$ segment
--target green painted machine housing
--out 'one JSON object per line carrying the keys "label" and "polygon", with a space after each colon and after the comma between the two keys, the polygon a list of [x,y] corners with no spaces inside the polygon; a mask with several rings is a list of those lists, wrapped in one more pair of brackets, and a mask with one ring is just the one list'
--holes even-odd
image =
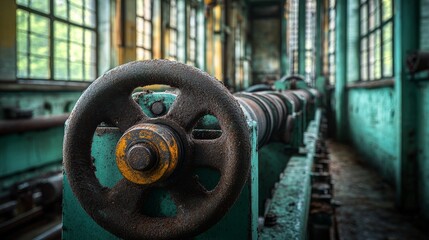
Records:
{"label": "green painted machine housing", "polygon": [[[251,137],[252,148],[251,161],[251,169],[249,177],[242,191],[240,196],[228,213],[222,220],[210,229],[202,234],[196,237],[196,239],[256,239],[258,234],[257,230],[258,226],[258,171],[257,129],[255,121],[248,121]],[[63,205],[63,239],[118,239],[118,238],[99,226],[83,209],[75,197],[72,192],[66,176],[64,176]],[[92,154],[96,171],[96,175],[102,185],[107,187],[111,187],[118,181],[123,178],[116,165],[115,148],[121,134],[117,128],[111,127],[98,127],[93,137]],[[166,107],[166,111],[171,106],[175,99],[176,95],[168,93],[152,93],[142,92],[133,94],[133,97],[139,104],[145,113],[150,117],[156,117],[151,111],[150,107],[154,102],[162,101]],[[143,207],[153,212],[150,213],[164,216],[175,216],[175,210],[174,204],[167,194],[161,192],[150,198],[148,206]],[[216,183],[219,177],[206,169],[201,169],[201,171],[196,172],[202,185]],[[215,129],[218,127],[216,118],[207,114],[197,125],[203,127],[198,131],[204,131],[204,129]]]}
{"label": "green painted machine housing", "polygon": [[[6,134],[0,136],[0,194],[8,191],[13,184],[47,173],[47,172],[60,171],[62,167],[62,146],[64,134],[64,126],[57,126],[51,128]],[[54,116],[69,113],[79,97],[81,93],[80,91],[70,91],[30,92],[0,92],[0,108],[15,108],[25,110],[31,110],[34,118]],[[0,121],[9,122],[15,121],[7,119],[3,111],[0,111]]]}
{"label": "green painted machine housing", "polygon": [[[258,150],[257,143],[257,126],[255,121],[248,121],[252,141],[251,170],[248,179],[238,199],[228,213],[215,225],[207,231],[194,238],[197,239],[256,239],[261,238],[261,226],[258,231],[258,217],[264,216],[273,204],[277,182],[284,181],[283,174],[287,166],[291,165],[290,161],[298,157],[293,155],[296,151],[289,145],[279,142],[271,142]],[[83,209],[73,194],[66,176],[64,176],[63,205],[63,239],[119,239],[99,226]],[[96,170],[96,175],[102,185],[109,187],[113,186],[122,176],[117,168],[114,151],[121,134],[117,128],[111,127],[99,127],[96,131],[93,138],[92,153]],[[155,93],[141,92],[133,94],[133,97],[149,117],[155,117],[150,108],[153,103],[161,101],[166,107],[166,112],[177,96],[170,93]],[[162,216],[174,216],[175,212],[174,204],[167,194],[160,192],[154,195],[144,208],[149,209],[155,214]],[[202,118],[197,125],[198,131],[218,129],[217,119],[209,115]],[[203,171],[196,172],[202,184],[210,184],[217,181],[218,176],[209,171]],[[301,141],[304,141],[304,133],[303,129],[307,128],[305,114],[297,116],[300,132],[293,135],[301,135]],[[304,207],[295,210],[300,217],[301,225],[306,218],[307,214]],[[306,196],[309,199],[309,192],[305,192]],[[289,231],[297,232],[296,228]],[[302,229],[298,231],[307,231]]]}

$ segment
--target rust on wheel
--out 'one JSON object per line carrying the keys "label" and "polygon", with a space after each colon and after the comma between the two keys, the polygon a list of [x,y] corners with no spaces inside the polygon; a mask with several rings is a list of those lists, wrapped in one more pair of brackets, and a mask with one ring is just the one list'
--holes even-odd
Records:
{"label": "rust on wheel", "polygon": [[[238,197],[248,176],[250,164],[250,141],[249,130],[243,113],[238,103],[221,83],[207,74],[195,68],[180,63],[162,60],[132,62],[115,68],[94,81],[82,95],[78,101],[69,118],[63,148],[65,170],[73,192],[86,212],[100,225],[110,232],[124,239],[164,239],[192,237],[208,229],[222,218]],[[118,167],[124,178],[111,188],[103,187],[95,175],[91,157],[92,138],[97,127],[101,122],[107,122],[118,127],[123,134],[116,147],[116,159]],[[148,118],[130,96],[134,88],[153,84],[165,84],[179,89],[180,93],[167,113],[159,118]],[[177,208],[177,215],[169,217],[156,217],[145,215],[142,210],[149,190],[161,188],[169,192]],[[207,114],[211,114],[217,117],[223,134],[217,139],[193,139],[192,129],[200,118]],[[220,174],[219,182],[213,190],[206,190],[193,175],[192,171],[198,167],[206,167],[217,170]]]}

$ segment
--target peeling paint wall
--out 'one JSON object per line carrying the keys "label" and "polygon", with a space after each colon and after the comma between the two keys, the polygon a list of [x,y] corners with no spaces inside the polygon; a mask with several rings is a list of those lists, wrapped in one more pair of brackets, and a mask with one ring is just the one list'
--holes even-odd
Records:
{"label": "peeling paint wall", "polygon": [[396,123],[397,119],[395,111],[396,99],[393,87],[384,87],[386,88],[368,89],[348,89],[348,95],[349,101],[348,108],[349,130],[349,138],[358,151],[362,153],[369,164],[376,168],[381,174],[385,178],[391,183],[395,183],[395,175],[397,163],[396,150],[397,143],[396,140]]}

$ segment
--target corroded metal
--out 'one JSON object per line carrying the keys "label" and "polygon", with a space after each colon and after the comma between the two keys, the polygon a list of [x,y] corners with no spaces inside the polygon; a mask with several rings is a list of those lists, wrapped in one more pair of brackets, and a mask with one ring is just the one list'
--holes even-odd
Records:
{"label": "corroded metal", "polygon": [[137,124],[126,131],[117,144],[116,151],[116,160],[118,168],[124,177],[131,182],[139,184],[149,184],[157,182],[167,178],[174,171],[178,164],[182,149],[180,141],[168,127],[156,124]]}
{"label": "corroded metal", "polygon": [[[65,170],[72,189],[83,208],[98,224],[119,237],[126,239],[157,239],[188,238],[203,232],[220,220],[238,197],[249,173],[250,156],[251,152],[249,131],[243,112],[235,99],[219,81],[197,69],[183,64],[164,60],[135,61],[118,67],[108,72],[92,83],[80,98],[70,116],[64,142],[64,160]],[[182,146],[182,153],[174,170],[167,178],[147,185],[140,185],[123,178],[112,189],[102,186],[94,173],[91,157],[91,141],[97,127],[102,121],[116,126],[124,133],[134,126],[142,124],[164,125],[171,129]],[[153,84],[165,84],[179,89],[180,93],[167,113],[159,118],[148,118],[131,98],[131,94],[134,88]],[[153,217],[143,214],[141,210],[148,192],[156,188],[163,188],[169,192],[177,208],[177,214],[172,217]],[[198,120],[207,113],[217,117],[222,133],[219,138],[207,140],[192,138],[192,130]],[[220,172],[220,179],[216,187],[210,191],[205,190],[192,173],[195,167],[210,167]]]}

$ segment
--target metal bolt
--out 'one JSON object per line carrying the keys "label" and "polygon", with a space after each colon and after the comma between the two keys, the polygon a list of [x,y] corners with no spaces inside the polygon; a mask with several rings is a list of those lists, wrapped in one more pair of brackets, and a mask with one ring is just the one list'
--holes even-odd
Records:
{"label": "metal bolt", "polygon": [[134,145],[127,151],[126,156],[127,161],[130,167],[138,171],[145,171],[150,169],[155,165],[156,161],[156,155],[152,149],[147,145],[142,143],[139,143]]}
{"label": "metal bolt", "polygon": [[163,102],[161,101],[157,101],[155,102],[151,105],[150,109],[153,114],[157,116],[161,115],[165,112],[166,108]]}

